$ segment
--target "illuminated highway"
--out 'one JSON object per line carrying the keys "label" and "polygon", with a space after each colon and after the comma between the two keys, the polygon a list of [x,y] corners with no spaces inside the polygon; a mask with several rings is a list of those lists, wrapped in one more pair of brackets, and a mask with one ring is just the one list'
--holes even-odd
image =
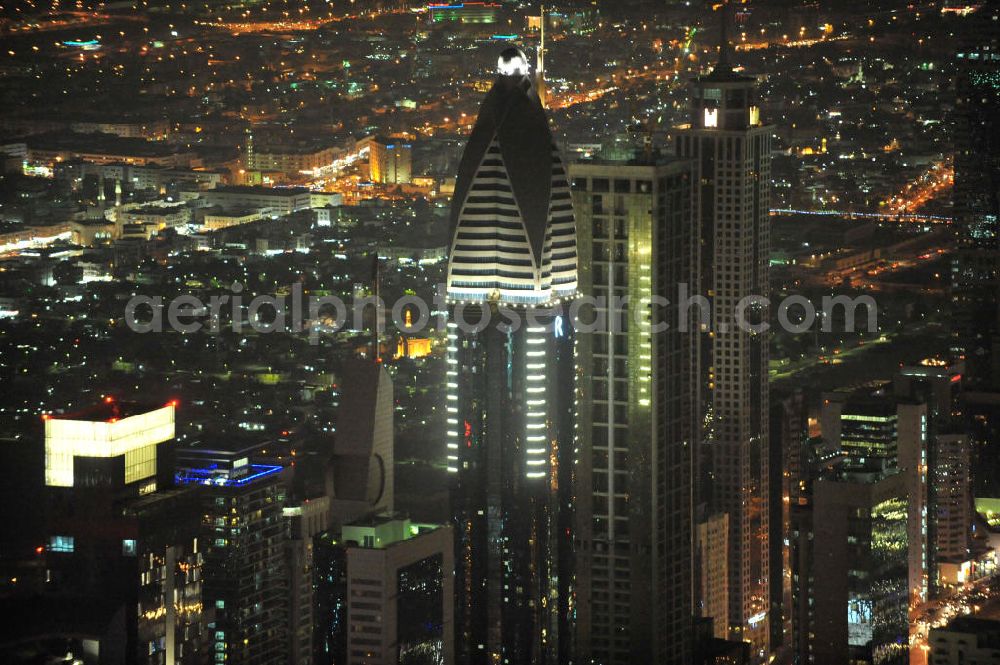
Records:
{"label": "illuminated highway", "polygon": [[934,163],[914,181],[907,184],[901,192],[880,204],[887,210],[889,215],[902,215],[914,212],[927,203],[952,187],[954,179],[954,169],[949,159]]}
{"label": "illuminated highway", "polygon": [[771,208],[770,215],[809,215],[840,218],[851,220],[866,220],[892,222],[911,223],[947,224],[952,223],[952,217],[948,216],[914,213],[884,213],[834,210],[809,210],[778,208]]}

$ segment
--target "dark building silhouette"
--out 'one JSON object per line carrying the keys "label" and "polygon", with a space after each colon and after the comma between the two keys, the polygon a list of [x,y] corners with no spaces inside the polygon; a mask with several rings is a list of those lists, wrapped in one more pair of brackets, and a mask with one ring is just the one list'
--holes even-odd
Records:
{"label": "dark building silhouette", "polygon": [[956,105],[953,128],[955,163],[953,202],[958,245],[952,265],[952,296],[955,351],[965,358],[967,387],[977,390],[994,390],[1000,387],[1000,379],[997,330],[1000,322],[1000,174],[1000,40],[995,29],[1000,8],[988,4],[975,14],[959,39],[956,56]]}

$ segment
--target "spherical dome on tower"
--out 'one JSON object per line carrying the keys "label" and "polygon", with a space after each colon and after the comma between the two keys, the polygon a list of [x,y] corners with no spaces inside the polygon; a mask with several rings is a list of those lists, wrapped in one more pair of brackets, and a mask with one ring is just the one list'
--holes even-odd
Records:
{"label": "spherical dome on tower", "polygon": [[517,75],[526,76],[530,73],[530,68],[527,57],[521,49],[516,47],[509,47],[502,51],[498,59],[497,67],[500,74],[511,76]]}

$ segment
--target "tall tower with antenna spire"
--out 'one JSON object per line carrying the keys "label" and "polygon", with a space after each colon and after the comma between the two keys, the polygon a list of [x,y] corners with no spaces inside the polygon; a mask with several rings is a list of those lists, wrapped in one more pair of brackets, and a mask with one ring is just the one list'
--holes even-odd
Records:
{"label": "tall tower with antenna spire", "polygon": [[[704,433],[699,459],[701,468],[698,498],[715,515],[728,514],[727,588],[720,603],[727,607],[728,637],[752,643],[753,662],[766,662],[769,650],[768,411],[768,338],[757,324],[768,321],[770,150],[772,128],[761,123],[756,79],[735,71],[728,39],[729,2],[723,3],[718,61],[710,73],[693,79],[690,122],[677,132],[676,154],[694,160],[702,195],[696,200],[696,213],[701,225],[701,275],[714,315],[711,335],[704,336],[701,352]],[[737,319],[738,303],[754,303]]]}
{"label": "tall tower with antenna spire", "polygon": [[[463,665],[568,665],[574,661],[573,632],[575,597],[573,542],[576,389],[575,336],[565,317],[577,291],[576,228],[568,179],[545,113],[533,88],[528,56],[516,47],[500,53],[497,78],[484,99],[460,163],[451,212],[451,246],[447,274],[447,465],[452,478],[452,516],[456,537],[456,663]],[[524,325],[506,325],[515,318]]]}
{"label": "tall tower with antenna spire", "polygon": [[543,108],[547,108],[547,92],[544,75],[545,37],[546,17],[544,3],[540,7],[540,40],[536,55],[536,74],[535,89],[539,99]]}
{"label": "tall tower with antenna spire", "polygon": [[713,71],[722,69],[732,71],[732,66],[730,60],[730,53],[731,47],[729,41],[728,31],[729,9],[730,4],[728,0],[724,0],[720,12],[720,37],[718,59]]}

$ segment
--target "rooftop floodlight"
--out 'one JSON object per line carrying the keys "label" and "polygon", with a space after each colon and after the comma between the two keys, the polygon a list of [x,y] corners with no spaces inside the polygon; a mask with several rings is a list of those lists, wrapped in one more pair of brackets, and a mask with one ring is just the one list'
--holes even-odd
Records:
{"label": "rooftop floodlight", "polygon": [[500,74],[508,76],[527,76],[530,72],[530,67],[526,55],[521,49],[515,47],[511,47],[502,51],[498,59],[497,67]]}

